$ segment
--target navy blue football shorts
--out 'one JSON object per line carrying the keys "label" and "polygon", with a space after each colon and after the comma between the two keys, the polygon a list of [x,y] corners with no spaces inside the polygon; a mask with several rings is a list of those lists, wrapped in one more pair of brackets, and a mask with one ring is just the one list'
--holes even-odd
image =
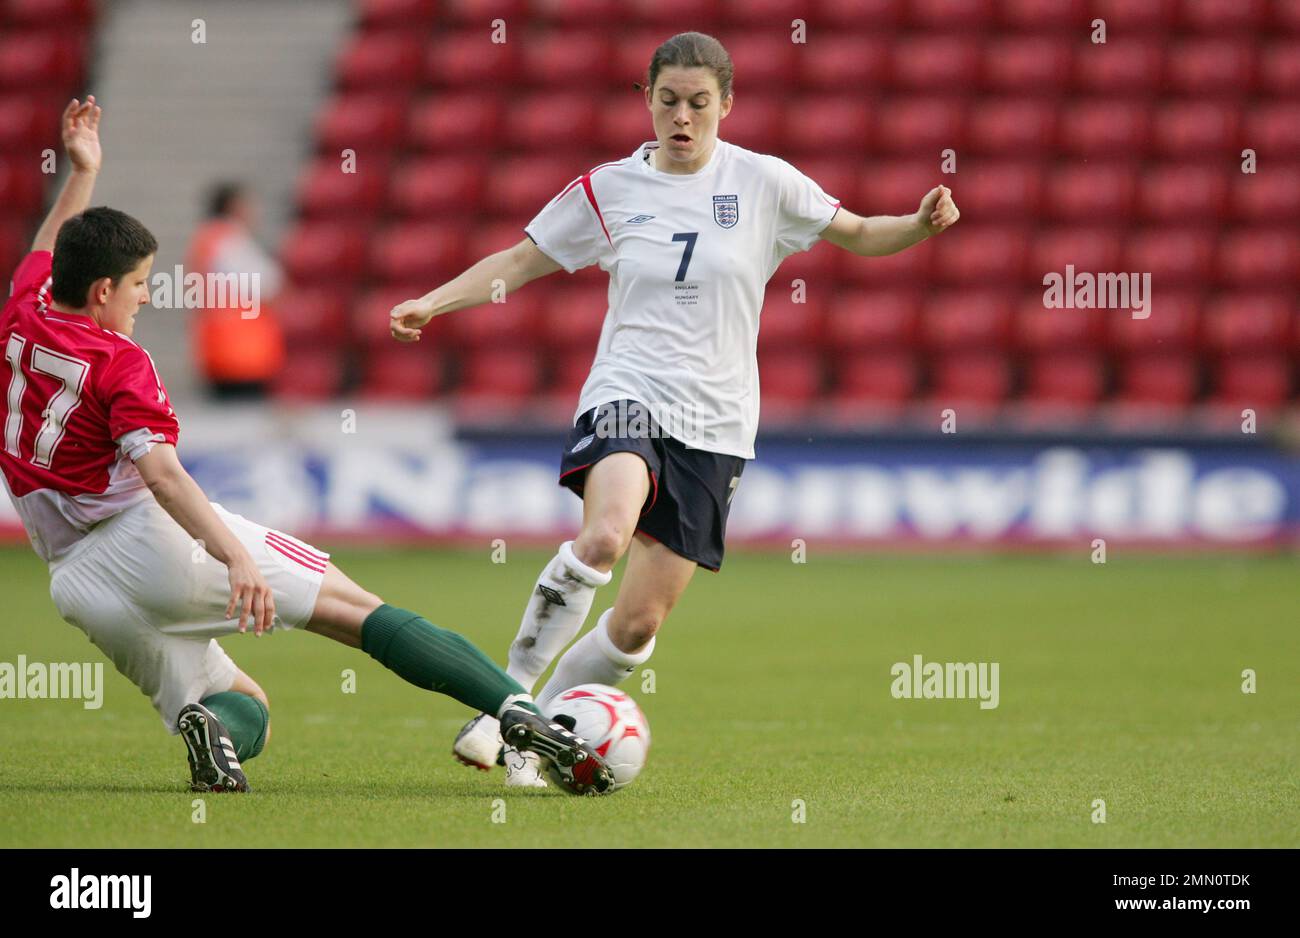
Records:
{"label": "navy blue football shorts", "polygon": [[651,490],[642,511],[636,530],[712,572],[719,570],[723,559],[726,523],[731,502],[747,459],[691,448],[662,432],[649,417],[651,411],[635,401],[622,400],[605,404],[583,413],[569,434],[562,459],[559,482],[582,498],[587,470],[605,457],[616,452],[633,452],[645,460],[651,479]]}

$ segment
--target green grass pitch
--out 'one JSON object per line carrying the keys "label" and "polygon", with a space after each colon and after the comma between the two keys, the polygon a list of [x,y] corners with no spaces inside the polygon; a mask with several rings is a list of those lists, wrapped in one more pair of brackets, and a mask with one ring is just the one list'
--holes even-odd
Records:
{"label": "green grass pitch", "polygon": [[[108,665],[103,709],[84,710],[80,701],[0,700],[0,847],[228,846],[576,846],[1293,847],[1300,844],[1300,643],[1296,559],[1288,556],[1128,556],[1114,549],[1106,565],[1093,565],[1086,551],[1070,556],[820,554],[814,544],[804,565],[786,555],[732,551],[723,574],[699,574],[660,636],[653,695],[628,682],[651,721],[654,742],[647,769],[634,786],[605,799],[576,799],[553,791],[506,792],[498,769],[490,777],[452,762],[450,741],[469,713],[460,704],[408,686],[367,657],[312,635],[236,636],[223,644],[272,698],[273,740],[250,766],[251,796],[207,796],[205,822],[195,823],[182,742],[165,734],[148,701]],[[465,634],[501,660],[544,554],[512,550],[506,564],[493,564],[484,550],[340,550],[335,561],[369,589]],[[60,621],[49,599],[46,571],[29,550],[0,549],[0,581],[6,583],[0,661],[104,661],[79,631]],[[1000,706],[982,711],[975,700],[899,700],[890,695],[890,666],[918,654],[928,661],[999,662]],[[1242,693],[1242,670],[1257,671],[1257,693]],[[341,692],[346,668],[356,671],[356,694]],[[1093,823],[1094,800],[1105,801],[1106,823]],[[597,612],[613,600],[612,587],[598,596]]]}

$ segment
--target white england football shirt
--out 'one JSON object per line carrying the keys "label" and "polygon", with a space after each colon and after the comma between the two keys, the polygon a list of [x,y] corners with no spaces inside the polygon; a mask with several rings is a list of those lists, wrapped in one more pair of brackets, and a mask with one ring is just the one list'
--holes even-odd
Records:
{"label": "white england football shirt", "polygon": [[718,140],[709,163],[692,175],[669,174],[654,169],[647,158],[658,142],[644,143],[628,158],[598,166],[569,184],[524,229],[540,250],[571,273],[595,263],[610,274],[608,308],[591,373],[581,392],[576,416],[609,401],[634,398],[670,420],[659,419],[664,430],[690,447],[752,459],[759,414],[757,336],[765,285],[785,257],[813,246],[841,204],[787,162]]}

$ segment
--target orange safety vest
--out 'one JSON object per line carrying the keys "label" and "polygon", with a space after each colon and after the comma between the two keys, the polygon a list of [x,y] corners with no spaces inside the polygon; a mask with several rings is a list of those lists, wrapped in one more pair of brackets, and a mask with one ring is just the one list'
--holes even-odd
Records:
{"label": "orange safety vest", "polygon": [[[211,382],[225,383],[269,381],[281,368],[285,354],[283,333],[271,307],[263,299],[258,316],[245,319],[240,308],[201,308],[198,312],[195,351],[198,367]],[[206,275],[211,271],[213,259],[222,242],[237,233],[236,224],[222,219],[215,219],[200,225],[191,242],[185,271]]]}

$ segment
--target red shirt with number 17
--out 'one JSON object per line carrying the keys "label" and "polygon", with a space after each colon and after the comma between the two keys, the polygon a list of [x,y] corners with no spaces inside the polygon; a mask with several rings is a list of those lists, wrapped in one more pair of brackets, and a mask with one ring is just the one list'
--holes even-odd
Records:
{"label": "red shirt with number 17", "polygon": [[49,295],[52,254],[39,250],[24,257],[14,276],[12,293],[0,314],[0,349],[4,354],[0,385],[7,390],[0,402],[4,433],[0,464],[7,489],[37,553],[51,564],[65,555],[94,525],[151,496],[134,463],[157,443],[175,444],[180,429],[163,384],[148,353],[126,336],[101,327],[92,317],[51,309]]}

